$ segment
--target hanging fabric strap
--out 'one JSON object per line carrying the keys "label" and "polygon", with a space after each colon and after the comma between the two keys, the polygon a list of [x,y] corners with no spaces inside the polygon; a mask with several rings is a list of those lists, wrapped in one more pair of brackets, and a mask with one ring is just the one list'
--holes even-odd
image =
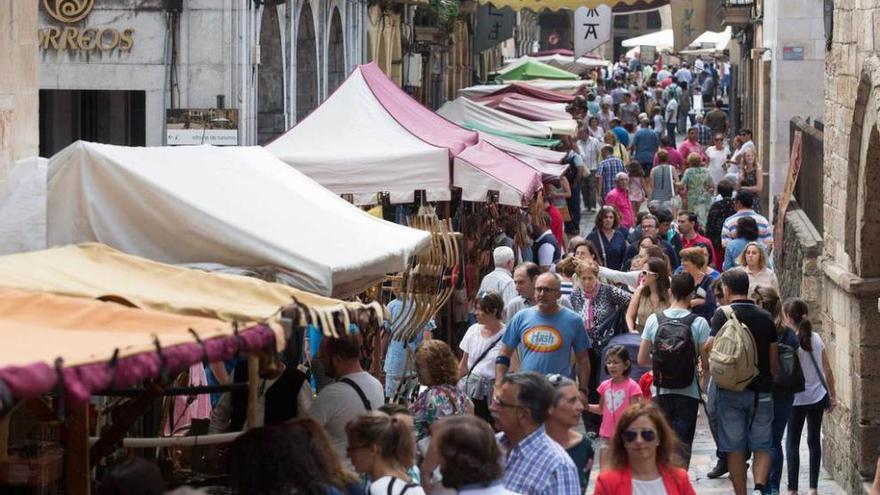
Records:
{"label": "hanging fabric strap", "polygon": [[370,402],[363,391],[358,385],[358,384],[349,378],[343,378],[339,381],[348,385],[354,389],[354,390],[360,398],[364,406],[367,411],[371,411],[373,410]]}

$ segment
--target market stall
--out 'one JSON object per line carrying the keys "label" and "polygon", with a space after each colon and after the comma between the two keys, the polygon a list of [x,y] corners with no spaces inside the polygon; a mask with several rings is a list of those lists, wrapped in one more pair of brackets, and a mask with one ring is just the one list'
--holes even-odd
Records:
{"label": "market stall", "polygon": [[525,94],[538,94],[547,101],[568,102],[574,99],[574,94],[593,83],[589,80],[531,80],[526,83],[510,83],[477,85],[459,89],[458,95],[473,99],[489,95],[499,94],[503,92],[519,92]]}
{"label": "market stall", "polygon": [[608,67],[609,62],[600,57],[582,56],[575,59],[573,52],[570,51],[566,54],[561,53],[533,54],[508,60],[510,65],[518,64],[528,60],[532,60],[546,64],[577,75],[582,75],[595,68]]}
{"label": "market stall", "polygon": [[532,80],[580,80],[578,75],[529,57],[523,57],[501,69],[497,71],[496,79],[506,82]]}
{"label": "market stall", "polygon": [[576,132],[577,124],[567,113],[566,118],[550,121],[531,121],[489,106],[464,98],[460,97],[445,104],[436,112],[441,116],[457,124],[467,128],[480,130],[491,134],[520,136],[528,138],[549,138],[556,135],[572,135]]}
{"label": "market stall", "polygon": [[[352,74],[327,100],[305,119],[279,138],[267,145],[266,149],[281,160],[337,194],[352,194],[355,204],[372,204],[379,192],[390,192],[392,203],[412,202],[415,190],[424,190],[427,201],[442,201],[451,199],[451,187],[460,188],[465,197],[485,199],[490,191],[497,192],[502,203],[517,206],[527,205],[540,185],[540,177],[533,169],[514,157],[480,140],[479,133],[456,125],[424,107],[400,89],[373,64],[359,66]],[[446,154],[445,162],[433,155],[431,160],[418,160],[418,156],[405,156],[398,151],[395,138],[402,133],[419,142],[423,149],[439,150]],[[490,185],[501,189],[487,189]],[[505,175],[497,176],[502,169]]]}
{"label": "market stall", "polygon": [[132,148],[79,141],[50,158],[48,176],[48,246],[100,241],[124,252],[167,263],[213,263],[268,272],[276,279],[305,290],[335,296],[354,294],[384,278],[385,274],[403,270],[409,257],[429,245],[429,234],[381,220],[360,210],[288,166],[261,147],[222,147],[200,146]]}

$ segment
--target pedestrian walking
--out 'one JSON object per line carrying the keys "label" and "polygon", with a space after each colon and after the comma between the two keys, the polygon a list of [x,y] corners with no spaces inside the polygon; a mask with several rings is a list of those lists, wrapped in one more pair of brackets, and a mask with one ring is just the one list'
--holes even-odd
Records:
{"label": "pedestrian walking", "polygon": [[511,273],[515,264],[515,256],[513,250],[509,247],[505,246],[501,246],[493,249],[494,270],[483,277],[478,290],[478,294],[485,294],[493,292],[499,295],[502,299],[504,304],[508,303],[517,296],[514,282]]}
{"label": "pedestrian walking", "polygon": [[736,235],[738,219],[744,216],[749,216],[754,218],[758,227],[759,235],[759,241],[765,245],[768,253],[772,250],[773,244],[773,234],[768,220],[753,209],[756,198],[750,191],[741,190],[737,194],[733,202],[736,212],[725,220],[723,224],[721,240],[723,246],[726,246]]}
{"label": "pedestrian walking", "polygon": [[618,210],[612,206],[606,205],[599,209],[594,228],[587,237],[588,241],[598,248],[603,266],[616,270],[620,270],[624,261],[627,249],[627,245],[625,235],[620,229],[621,216]]}
{"label": "pedestrian walking", "polygon": [[813,331],[808,312],[808,306],[802,299],[792,298],[785,301],[783,308],[787,321],[797,332],[799,343],[798,355],[805,378],[805,390],[794,397],[792,414],[788,428],[786,444],[786,459],[788,467],[788,493],[797,493],[800,463],[799,452],[801,435],[805,421],[807,426],[807,442],[809,450],[809,492],[814,495],[817,488],[822,456],[820,432],[824,413],[833,410],[837,403],[834,377],[825,349],[825,345],[820,336]]}
{"label": "pedestrian walking", "polygon": [[556,393],[545,424],[547,435],[563,447],[576,466],[580,481],[581,491],[586,490],[594,460],[594,450],[590,438],[575,430],[580,422],[585,406],[576,382],[559,374],[551,374],[546,377],[556,391]]}
{"label": "pedestrian walking", "polygon": [[749,242],[745,247],[737,259],[737,265],[747,273],[750,281],[751,290],[758,286],[769,286],[779,291],[779,284],[775,272],[768,267],[768,259],[766,253],[758,242]]}
{"label": "pedestrian walking", "polygon": [[534,288],[538,306],[520,311],[509,320],[503,335],[502,347],[496,360],[496,387],[500,385],[510,366],[510,357],[515,349],[519,352],[522,371],[535,371],[542,374],[557,373],[571,377],[571,354],[576,356],[578,378],[583,387],[589,382],[590,368],[588,352],[591,346],[590,338],[583,330],[583,324],[577,313],[559,305],[560,291],[560,281],[554,274],[546,273],[537,277]]}
{"label": "pedestrian walking", "polygon": [[659,311],[667,309],[671,303],[670,286],[670,270],[668,261],[658,258],[650,258],[642,270],[640,284],[630,302],[626,315],[626,321],[630,332],[641,334],[648,317]]}
{"label": "pedestrian walking", "polygon": [[659,409],[650,403],[639,403],[628,408],[619,420],[610,447],[609,454],[611,469],[600,474],[597,480],[594,495],[635,495],[648,494],[695,495],[686,470],[679,467],[676,458],[678,440]]}
{"label": "pedestrian walking", "polygon": [[476,311],[477,323],[471,326],[466,332],[459,345],[462,352],[462,356],[458,366],[458,371],[460,378],[459,387],[472,402],[476,416],[491,422],[491,415],[489,411],[489,404],[495,381],[495,362],[501,347],[501,340],[505,326],[501,319],[503,308],[501,297],[497,293],[491,292],[478,297],[476,301]]}
{"label": "pedestrian walking", "polygon": [[718,183],[717,190],[718,196],[710,207],[705,226],[705,235],[711,240],[715,256],[714,263],[717,268],[723,269],[724,262],[726,257],[725,248],[722,241],[723,237],[723,230],[725,222],[728,218],[736,213],[734,202],[732,197],[735,186],[729,179],[724,179]]}
{"label": "pedestrian walking", "polygon": [[[513,278],[516,291],[518,295],[505,305],[503,313],[503,321],[508,322],[520,311],[527,308],[535,306],[537,302],[535,295],[535,283],[537,278],[542,272],[540,268],[537,264],[530,262],[523,262],[515,268]],[[564,307],[571,309],[571,304],[568,298],[564,297],[559,297],[559,304]]]}
{"label": "pedestrian walking", "polygon": [[777,373],[774,377],[773,392],[773,403],[774,407],[772,429],[771,463],[766,490],[771,494],[779,495],[783,460],[782,438],[792,413],[794,394],[805,391],[805,381],[797,354],[799,342],[795,331],[785,323],[780,296],[776,289],[766,286],[757,286],[753,291],[754,300],[758,306],[770,313],[776,323],[779,364]]}
{"label": "pedestrian walking", "polygon": [[669,162],[669,155],[666,150],[662,149],[657,153],[657,162],[652,169],[648,181],[649,198],[651,202],[658,202],[665,208],[672,210],[674,205],[674,199],[677,195],[675,185],[679,180],[678,171]]}
{"label": "pedestrian walking", "polygon": [[671,287],[672,302],[668,309],[652,314],[646,321],[638,356],[638,365],[653,367],[653,383],[656,389],[653,400],[663,412],[680,441],[682,465],[689,466],[698,410],[701,397],[701,390],[705,388],[705,382],[700,387],[699,377],[706,376],[705,369],[698,369],[698,362],[704,367],[708,359],[704,349],[710,330],[706,319],[691,311],[691,303],[695,289],[694,279],[690,273],[680,273],[672,276]]}
{"label": "pedestrian walking", "polygon": [[[706,345],[715,394],[718,422],[719,450],[726,452],[731,481],[736,495],[746,495],[746,452],[750,451],[754,454],[752,467],[755,491],[763,494],[766,486],[770,464],[769,452],[772,444],[772,421],[773,417],[772,386],[777,364],[776,326],[771,315],[756,305],[749,297],[749,277],[743,270],[730,270],[721,275],[724,296],[731,303],[715,313],[712,319],[710,337]],[[720,341],[717,349],[713,348],[716,340]]]}
{"label": "pedestrian walking", "polygon": [[449,345],[442,341],[434,339],[423,342],[417,349],[415,357],[415,366],[419,382],[424,388],[410,408],[414,421],[417,442],[421,442],[431,436],[431,425],[440,418],[448,416],[460,416],[472,411],[467,396],[456,386],[458,381],[458,363]]}
{"label": "pedestrian walking", "polygon": [[629,188],[628,193],[633,213],[637,215],[646,198],[646,182],[644,169],[640,163],[636,161],[631,161],[627,166],[627,173],[629,177]]}
{"label": "pedestrian walking", "polygon": [[[601,148],[604,144],[599,139],[592,135],[592,131],[588,129],[583,128],[578,132],[579,138],[577,146],[586,167],[586,170],[582,179],[581,191],[584,207],[590,212],[595,211],[597,202],[596,199],[596,171],[600,160]],[[590,123],[594,121],[596,117],[590,117]],[[600,128],[598,132],[602,132]]]}
{"label": "pedestrian walking", "polygon": [[686,191],[686,197],[687,201],[685,207],[690,211],[696,214],[698,220],[701,225],[706,223],[708,218],[708,212],[710,208],[715,191],[715,185],[712,180],[705,162],[695,153],[691,153],[687,159],[687,163],[688,167],[685,171],[682,177],[681,182]]}
{"label": "pedestrian walking", "polygon": [[634,215],[632,206],[629,195],[629,176],[624,172],[617,172],[615,179],[615,188],[608,193],[605,198],[605,204],[614,208],[620,213],[620,226],[628,230],[634,225]]}
{"label": "pedestrian walking", "polygon": [[605,370],[610,377],[601,383],[597,389],[599,396],[599,404],[589,404],[588,409],[591,413],[601,415],[602,419],[599,431],[599,444],[600,468],[607,469],[608,465],[606,447],[615,433],[618,420],[623,414],[626,408],[640,400],[642,395],[641,389],[635,381],[630,378],[630,374],[632,367],[632,361],[626,346],[611,346],[605,353]]}
{"label": "pedestrian walking", "polygon": [[517,495],[504,487],[502,465],[500,461],[501,453],[492,428],[486,423],[472,416],[462,416],[442,419],[438,424],[431,449],[436,451],[443,486],[456,491],[460,495]]}
{"label": "pedestrian walking", "polygon": [[643,172],[642,176],[648,175],[653,164],[653,158],[660,147],[660,140],[657,134],[651,127],[651,122],[646,116],[640,120],[640,128],[636,131],[632,141],[632,156],[634,160],[641,164]]}
{"label": "pedestrian walking", "polygon": [[708,321],[713,316],[717,306],[711,287],[713,280],[712,276],[706,272],[707,250],[699,247],[684,248],[680,254],[682,272],[690,274],[694,282],[694,287],[693,296],[689,302],[691,311],[695,314],[702,317]]}
{"label": "pedestrian walking", "polygon": [[547,435],[544,425],[555,395],[555,390],[544,375],[533,372],[521,372],[502,376],[493,398],[491,410],[500,433],[497,439],[506,456],[503,484],[508,490],[526,495],[581,495],[580,482],[576,466],[563,448]]}
{"label": "pedestrian walking", "polygon": [[357,417],[346,426],[348,442],[348,454],[352,464],[358,472],[366,475],[371,480],[368,491],[369,495],[425,495],[423,488],[408,475],[407,470],[415,463],[416,451],[415,441],[411,432],[405,423],[397,418],[378,411],[372,411]]}

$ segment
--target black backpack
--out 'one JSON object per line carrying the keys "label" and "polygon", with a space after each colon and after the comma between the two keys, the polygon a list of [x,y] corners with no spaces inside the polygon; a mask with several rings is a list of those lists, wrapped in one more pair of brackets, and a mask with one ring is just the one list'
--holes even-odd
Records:
{"label": "black backpack", "polygon": [[778,373],[774,377],[772,391],[776,393],[798,393],[805,391],[805,378],[799,360],[797,349],[787,344],[778,343]]}
{"label": "black backpack", "polygon": [[658,321],[658,327],[654,338],[652,358],[653,363],[654,385],[658,387],[673,389],[678,389],[690,386],[694,379],[697,362],[697,352],[691,329],[692,324],[699,315],[691,313],[682,318],[671,318],[666,316],[662,310],[655,314]]}

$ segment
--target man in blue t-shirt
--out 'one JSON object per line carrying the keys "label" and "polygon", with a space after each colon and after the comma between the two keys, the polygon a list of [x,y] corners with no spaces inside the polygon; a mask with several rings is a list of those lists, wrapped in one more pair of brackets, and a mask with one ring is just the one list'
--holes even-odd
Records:
{"label": "man in blue t-shirt", "polygon": [[559,305],[560,291],[560,283],[558,277],[550,273],[544,273],[537,277],[535,284],[535,295],[537,306],[518,311],[507,324],[502,341],[502,347],[496,360],[496,387],[500,387],[510,365],[510,357],[516,348],[519,352],[521,363],[520,372],[534,371],[544,374],[557,373],[567,377],[571,376],[570,356],[573,350],[577,360],[577,370],[582,390],[586,391],[589,382],[590,370],[588,351],[591,347],[590,339],[584,329],[582,320],[575,312]]}

